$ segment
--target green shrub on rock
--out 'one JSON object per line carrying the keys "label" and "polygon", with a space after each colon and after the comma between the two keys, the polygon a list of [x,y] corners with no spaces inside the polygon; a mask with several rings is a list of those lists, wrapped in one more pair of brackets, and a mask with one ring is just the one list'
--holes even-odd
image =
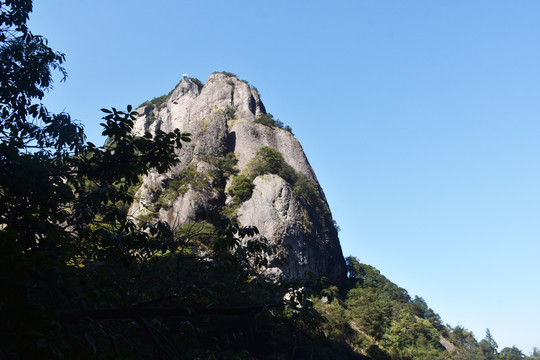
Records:
{"label": "green shrub on rock", "polygon": [[251,198],[254,187],[253,181],[247,176],[243,175],[239,175],[234,177],[231,185],[228,190],[229,194],[233,197],[233,204],[236,205],[248,200]]}
{"label": "green shrub on rock", "polygon": [[253,122],[258,123],[266,126],[272,128],[276,128],[276,127],[284,130],[292,134],[292,128],[288,125],[284,125],[280,120],[276,119],[274,119],[273,115],[269,113],[265,114],[263,114],[257,117]]}

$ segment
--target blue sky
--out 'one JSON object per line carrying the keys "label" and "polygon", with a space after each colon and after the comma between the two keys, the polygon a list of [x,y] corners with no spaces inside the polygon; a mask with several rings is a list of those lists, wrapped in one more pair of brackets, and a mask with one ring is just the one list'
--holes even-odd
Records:
{"label": "blue sky", "polygon": [[30,23],[33,32],[47,37],[52,48],[67,54],[68,82],[56,84],[45,100],[51,111],[66,111],[84,123],[90,140],[100,144],[100,107],[134,105],[169,92],[185,73],[204,81],[214,71],[230,71],[258,88],[268,111],[293,128],[319,178],[341,231],[340,237],[345,256],[353,255],[376,268],[412,295],[420,295],[451,326],[461,325],[474,332],[479,341],[489,327],[500,348],[515,345],[527,353],[540,346],[540,80],[540,2],[519,0],[422,1],[304,0],[291,1],[219,0],[173,1],[37,0]]}

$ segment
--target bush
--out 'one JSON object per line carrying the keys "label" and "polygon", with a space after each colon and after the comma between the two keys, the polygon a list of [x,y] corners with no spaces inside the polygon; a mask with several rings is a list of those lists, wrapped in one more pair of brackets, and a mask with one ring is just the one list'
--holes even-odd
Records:
{"label": "bush", "polygon": [[204,85],[200,80],[196,78],[190,77],[189,80],[190,80],[198,86],[199,93],[201,91],[204,86]]}
{"label": "bush", "polygon": [[243,175],[233,177],[232,183],[228,190],[229,194],[233,197],[233,204],[239,204],[250,199],[254,188],[253,180],[248,177]]}
{"label": "bush", "polygon": [[219,172],[225,177],[229,177],[238,173],[237,163],[238,163],[235,153],[230,152],[222,156],[204,156],[199,159],[206,162],[216,167]]}
{"label": "bush", "polygon": [[233,73],[224,71],[220,71],[222,72],[214,72],[215,75],[217,73],[225,75],[229,77],[232,77],[237,78],[237,75]]}
{"label": "bush", "polygon": [[166,210],[170,208],[175,200],[180,194],[184,194],[191,189],[198,192],[209,193],[213,190],[210,183],[210,179],[208,175],[197,171],[194,165],[191,164],[171,178],[164,180],[163,189],[157,191],[158,198],[156,202],[157,207],[156,212],[158,212],[162,208]]}
{"label": "bush", "polygon": [[207,192],[212,190],[210,185],[208,181],[208,175],[198,172],[193,164],[191,164],[186,168],[179,172],[178,176],[170,180],[169,187],[176,188],[182,193],[187,192],[191,187],[194,191],[203,192]]}
{"label": "bush", "polygon": [[275,127],[276,125],[274,118],[273,120],[273,115],[268,113],[269,114],[265,114],[261,115],[255,119],[254,123],[259,123],[266,126],[271,127]]}
{"label": "bush", "polygon": [[[253,178],[260,175],[267,174],[265,173],[279,175],[283,172],[292,173],[289,171],[282,171],[287,167],[291,167],[285,161],[281,153],[275,149],[267,146],[262,146],[257,152],[255,156],[248,164],[248,170]],[[290,178],[286,179],[282,176],[286,181],[291,180]]]}
{"label": "bush", "polygon": [[292,134],[292,129],[289,125],[285,126],[280,120],[276,119],[274,119],[273,115],[269,113],[265,114],[263,114],[257,117],[253,122],[258,123],[267,126],[271,128],[276,128],[276,127],[284,130]]}
{"label": "bush", "polygon": [[146,106],[148,106],[157,109],[158,111],[165,107],[166,106],[166,102],[168,98],[168,95],[161,95],[161,96],[153,98],[152,100],[143,102],[139,107]]}

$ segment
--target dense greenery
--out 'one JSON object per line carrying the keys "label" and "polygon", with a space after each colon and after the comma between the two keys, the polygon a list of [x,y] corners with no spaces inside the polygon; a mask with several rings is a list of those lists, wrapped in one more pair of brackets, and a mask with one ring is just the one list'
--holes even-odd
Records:
{"label": "dense greenery", "polygon": [[337,288],[329,289],[328,293],[336,295],[315,299],[315,308],[328,319],[321,327],[327,337],[336,341],[347,344],[359,352],[373,359],[447,359],[472,360],[535,359],[540,357],[540,352],[536,350],[530,357],[526,357],[515,347],[502,349],[501,353],[497,351],[498,346],[487,328],[485,338],[478,342],[471,332],[460,326],[454,328],[443,325],[441,318],[419,296],[411,299],[406,290],[391,282],[372,266],[361,264],[355,257],[347,257],[348,274],[348,287],[339,295]]}
{"label": "dense greenery", "polygon": [[253,181],[247,176],[244,175],[234,176],[231,185],[228,190],[229,194],[233,197],[233,205],[241,203],[247,200],[251,197],[254,187]]}

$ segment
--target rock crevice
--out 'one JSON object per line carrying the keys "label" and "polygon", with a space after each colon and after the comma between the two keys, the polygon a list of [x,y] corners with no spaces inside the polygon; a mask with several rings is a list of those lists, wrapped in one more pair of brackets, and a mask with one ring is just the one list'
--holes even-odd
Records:
{"label": "rock crevice", "polygon": [[[195,220],[195,212],[202,207],[209,207],[221,211],[228,207],[235,206],[237,219],[241,224],[256,226],[269,242],[280,246],[280,253],[272,262],[269,271],[275,275],[281,274],[302,277],[308,272],[328,278],[330,283],[341,285],[346,279],[346,268],[334,223],[330,211],[321,211],[328,208],[324,194],[298,140],[289,131],[255,122],[259,116],[267,113],[256,89],[228,73],[213,73],[201,88],[189,78],[183,79],[163,103],[156,106],[143,106],[137,110],[140,115],[134,125],[134,133],[138,135],[158,130],[171,131],[177,128],[192,134],[190,143],[186,143],[179,152],[180,164],[164,174],[151,173],[145,178],[130,211],[135,216],[165,220],[175,227]],[[305,178],[315,191],[308,196],[299,192],[297,188],[278,175],[270,173],[254,176],[250,172],[250,163],[262,146],[277,150],[296,175]],[[235,176],[241,174],[251,179],[253,187],[251,197],[238,203],[233,202],[229,189]],[[236,160],[236,174],[217,169],[215,163],[233,157],[228,153],[233,153]],[[181,191],[170,187],[181,187]]]}

